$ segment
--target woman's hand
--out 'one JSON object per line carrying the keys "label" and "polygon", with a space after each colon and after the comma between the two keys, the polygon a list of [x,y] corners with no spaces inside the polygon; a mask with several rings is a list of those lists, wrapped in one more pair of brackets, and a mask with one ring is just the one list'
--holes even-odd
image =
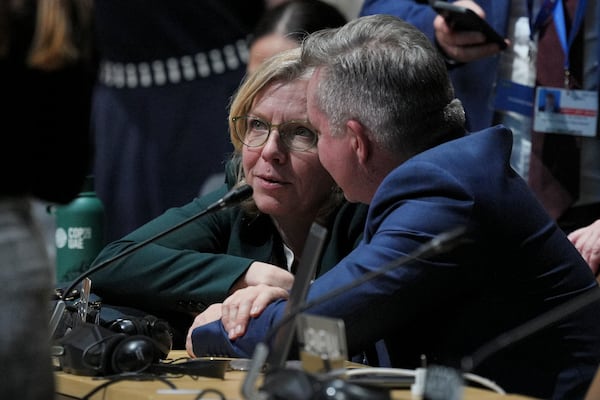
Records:
{"label": "woman's hand", "polygon": [[188,331],[186,339],[186,351],[191,357],[195,357],[191,340],[192,333],[195,328],[220,319],[229,335],[230,339],[234,339],[244,334],[250,317],[257,317],[271,301],[281,298],[288,298],[288,292],[293,285],[294,275],[278,266],[262,262],[253,262],[244,275],[234,284],[230,290],[231,295],[223,303],[213,304],[197,316]]}
{"label": "woman's hand", "polygon": [[588,264],[595,275],[598,275],[600,264],[600,219],[587,226],[574,231],[568,235],[569,240],[573,243],[584,259]]}
{"label": "woman's hand", "polygon": [[246,272],[232,287],[230,291],[231,294],[240,289],[261,284],[270,286],[279,287],[289,291],[291,289],[294,279],[294,275],[282,268],[271,264],[255,261],[250,266]]}
{"label": "woman's hand", "polygon": [[196,357],[193,351],[192,339],[191,338],[193,330],[197,327],[208,324],[209,323],[221,319],[222,315],[222,303],[216,303],[211,305],[204,311],[196,316],[191,326],[188,331],[186,339],[186,350],[189,356],[194,358]]}
{"label": "woman's hand", "polygon": [[280,299],[287,299],[289,295],[288,290],[279,287],[261,284],[237,290],[223,302],[222,309],[222,322],[225,329],[228,333],[230,339],[235,339],[241,336],[245,333],[249,319],[252,317],[257,317],[265,308],[269,304],[275,300]]}

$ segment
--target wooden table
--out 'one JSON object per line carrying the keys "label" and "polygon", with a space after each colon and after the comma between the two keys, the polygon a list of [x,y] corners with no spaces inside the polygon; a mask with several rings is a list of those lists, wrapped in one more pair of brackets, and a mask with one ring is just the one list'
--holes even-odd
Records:
{"label": "wooden table", "polygon": [[[177,386],[177,390],[173,390],[166,384],[160,380],[146,381],[138,381],[124,380],[110,385],[91,396],[89,400],[194,400],[202,390],[210,389],[219,391],[228,399],[243,399],[241,392],[241,386],[246,373],[242,371],[227,371],[224,379],[202,377],[194,378],[187,376],[169,378],[169,382]],[[69,374],[62,372],[55,372],[56,382],[56,400],[66,400],[79,399],[87,395],[98,386],[109,381],[104,378],[98,378]],[[502,395],[492,391],[470,387],[465,387],[464,400],[523,400],[532,398],[516,395]],[[393,400],[414,400],[409,390],[393,390],[392,395]],[[219,400],[220,396],[214,392],[205,392],[203,400],[214,399]],[[169,356],[174,359],[181,357],[186,353],[182,351],[174,351]]]}

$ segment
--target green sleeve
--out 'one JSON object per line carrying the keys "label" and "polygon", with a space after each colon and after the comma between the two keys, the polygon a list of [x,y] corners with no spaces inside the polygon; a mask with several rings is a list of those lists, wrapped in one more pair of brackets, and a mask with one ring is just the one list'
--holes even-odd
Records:
{"label": "green sleeve", "polygon": [[[200,217],[180,228],[142,247],[122,259],[111,263],[91,276],[93,291],[101,297],[104,303],[122,305],[142,309],[148,312],[167,311],[199,312],[212,303],[224,301],[231,286],[246,270],[254,260],[234,255],[229,250],[239,248],[239,244],[231,243],[232,231],[242,211],[235,207]],[[119,240],[112,243],[105,247],[95,261],[96,265],[149,238],[199,213],[223,195],[227,189],[225,185],[218,190],[201,198],[196,199],[181,208],[173,208]]]}

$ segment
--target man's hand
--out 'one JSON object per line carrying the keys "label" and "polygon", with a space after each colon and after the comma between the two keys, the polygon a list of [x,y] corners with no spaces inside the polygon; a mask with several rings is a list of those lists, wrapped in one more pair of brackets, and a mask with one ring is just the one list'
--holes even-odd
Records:
{"label": "man's hand", "polygon": [[290,293],[283,288],[261,284],[238,290],[230,296],[223,302],[222,309],[222,322],[225,329],[228,333],[231,340],[241,336],[245,333],[248,322],[251,317],[257,317],[264,309],[269,304],[275,300],[280,298],[287,299]]}
{"label": "man's hand", "polygon": [[234,284],[230,290],[231,295],[222,303],[213,304],[197,316],[188,331],[186,339],[186,350],[191,357],[195,357],[191,340],[192,331],[197,327],[220,319],[232,340],[244,334],[250,317],[257,317],[269,303],[279,298],[287,298],[294,281],[294,275],[278,266],[262,262],[253,262],[244,275]]}
{"label": "man's hand", "polygon": [[203,312],[197,315],[188,331],[186,339],[186,350],[189,356],[194,358],[196,357],[193,352],[193,347],[191,338],[193,330],[197,327],[208,324],[209,323],[218,320],[222,317],[222,303],[216,303],[211,305]]}
{"label": "man's hand", "polygon": [[[487,57],[495,54],[501,51],[500,47],[494,43],[487,43],[483,33],[475,31],[455,31],[450,28],[441,15],[437,15],[433,22],[435,37],[437,43],[447,57],[457,62],[465,63]],[[469,8],[484,19],[486,14],[481,7],[473,1],[467,0],[460,0],[453,4]]]}
{"label": "man's hand", "polygon": [[598,275],[600,267],[600,219],[587,226],[574,231],[568,235],[569,240],[573,243],[582,256],[588,264],[595,275]]}

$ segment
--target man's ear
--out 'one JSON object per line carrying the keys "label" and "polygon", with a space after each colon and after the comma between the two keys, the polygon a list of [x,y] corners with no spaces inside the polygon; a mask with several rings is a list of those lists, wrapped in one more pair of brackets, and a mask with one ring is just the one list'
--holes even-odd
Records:
{"label": "man's ear", "polygon": [[346,122],[346,134],[349,135],[352,148],[355,153],[357,158],[362,165],[367,162],[372,152],[371,145],[366,129],[359,121],[351,119]]}

